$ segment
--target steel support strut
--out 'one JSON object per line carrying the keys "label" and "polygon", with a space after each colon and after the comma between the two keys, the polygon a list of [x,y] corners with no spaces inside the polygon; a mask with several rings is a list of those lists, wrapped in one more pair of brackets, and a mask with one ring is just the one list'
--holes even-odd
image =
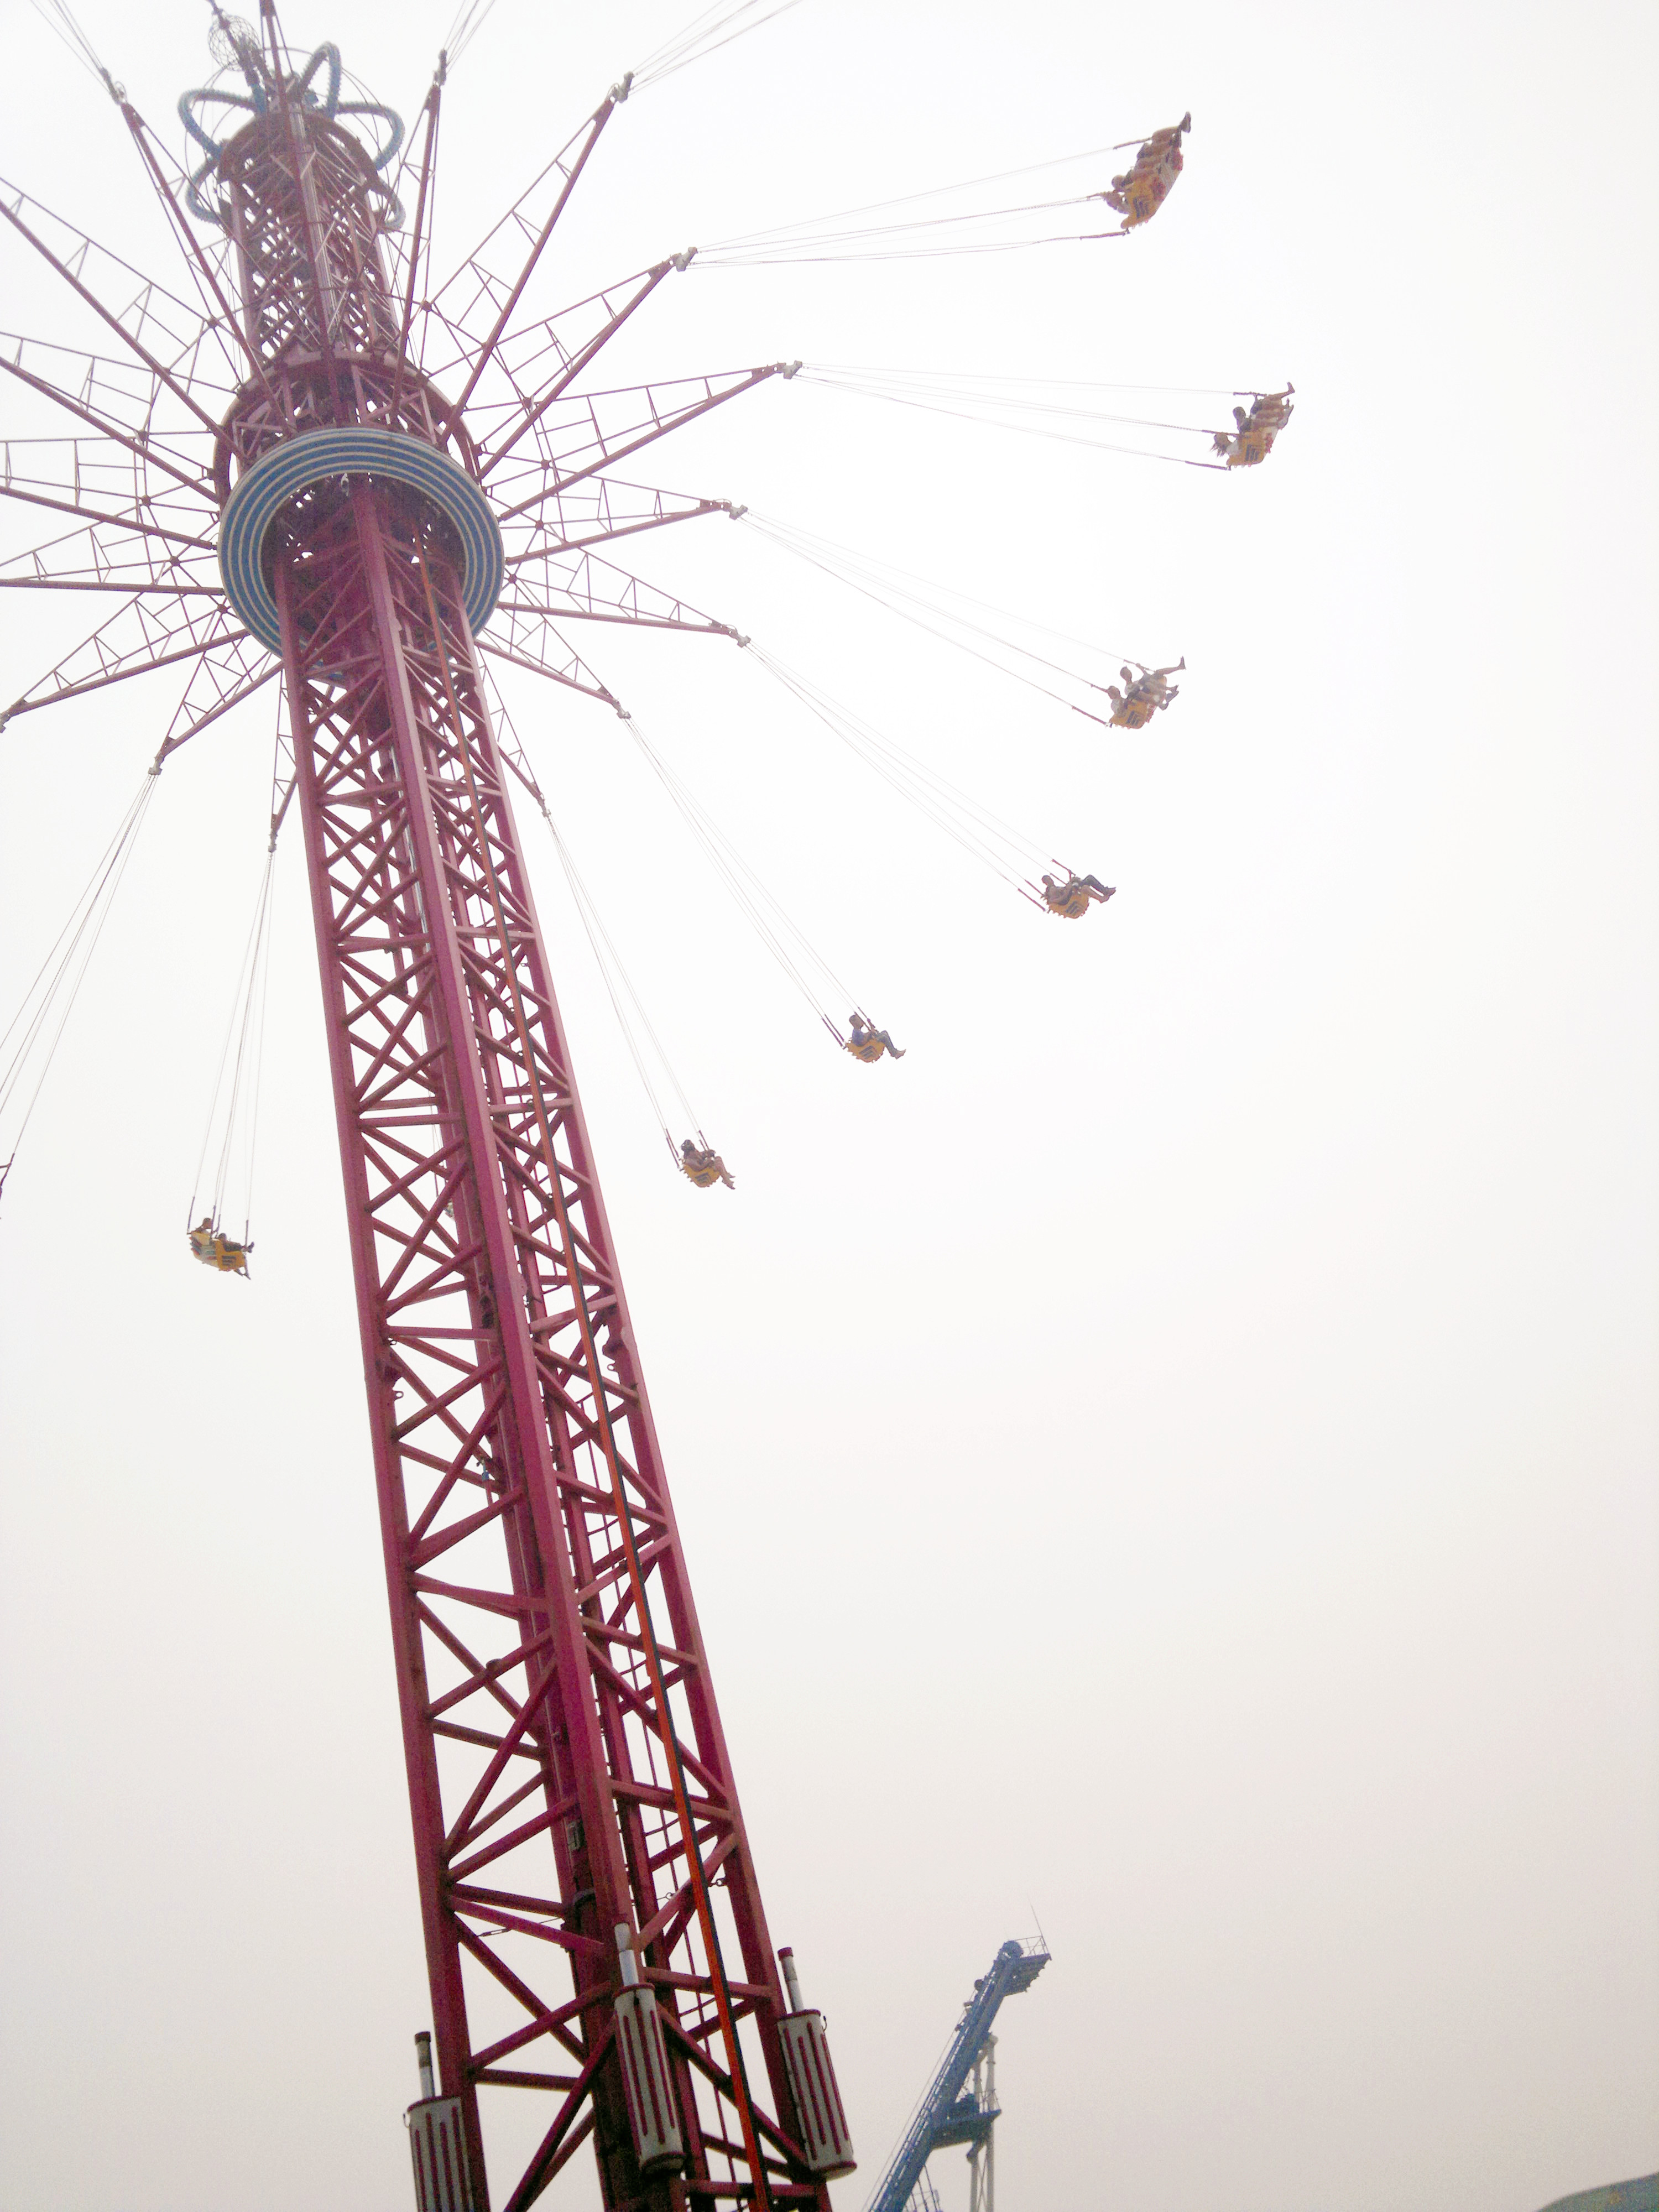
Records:
{"label": "steel support strut", "polygon": [[[784,2008],[621,1286],[453,563],[429,514],[395,487],[354,483],[279,562],[275,576],[337,1103],[441,2083],[461,2100],[477,2204],[486,2203],[479,2091],[532,2086],[556,2092],[556,2112],[528,2166],[501,2196],[505,2212],[532,2203],[589,2118],[608,2203],[823,2197],[801,2158],[777,2024]],[[664,2011],[687,2142],[684,2179],[640,2173],[611,2039],[618,1923],[635,1931],[641,1966]]]}
{"label": "steel support strut", "polygon": [[[277,641],[289,714],[273,775],[271,839],[297,793],[321,970],[441,2093],[426,2057],[411,2129],[422,2212],[524,2212],[590,2138],[607,2212],[830,2212],[823,2179],[851,2169],[820,2018],[781,1992],[512,811],[467,609],[485,621],[515,514],[520,565],[489,653],[616,705],[551,625],[562,617],[720,635],[723,628],[598,559],[593,546],[717,507],[617,482],[604,470],[788,366],[592,393],[576,385],[681,256],[517,329],[514,318],[624,82],[552,164],[556,199],[516,274],[496,280],[480,249],[453,313],[416,297],[439,105],[434,88],[406,281],[392,286],[385,242],[389,189],[349,122],[363,106],[307,89],[325,48],[296,73],[270,0],[255,41],[221,15],[250,95],[228,95],[234,130],[191,179],[188,212],[224,224],[235,281],[189,231],[142,118],[115,93],[216,313],[185,340],[161,315],[149,287],[118,316],[82,277],[91,240],[58,248],[58,219],[0,213],[123,341],[132,362],[89,356],[76,386],[2,358],[0,369],[97,433],[0,448],[0,492],[83,526],[13,560],[0,587],[106,593],[120,604],[0,719],[177,665],[188,679],[156,763],[269,682]],[[198,352],[216,331],[241,350],[231,403],[200,378]],[[487,2163],[488,2113],[529,2091],[538,2114]],[[434,329],[459,343],[453,401],[419,367]],[[531,234],[515,210],[485,246]],[[191,419],[162,436],[163,398]]]}

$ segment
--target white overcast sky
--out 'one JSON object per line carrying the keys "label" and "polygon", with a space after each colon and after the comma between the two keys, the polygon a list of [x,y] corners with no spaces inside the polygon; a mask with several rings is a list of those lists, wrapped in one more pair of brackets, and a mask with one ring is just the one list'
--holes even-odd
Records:
{"label": "white overcast sky", "polygon": [[[1004,2212],[1517,2212],[1659,2165],[1659,1529],[1656,1528],[1656,15],[1649,7],[807,1],[755,36],[641,94],[615,120],[568,220],[558,270],[570,291],[738,230],[1040,161],[1133,135],[1191,108],[1188,170],[1158,221],[1127,245],[896,265],[697,270],[665,286],[620,346],[607,382],[803,356],[807,360],[1197,387],[1297,384],[1295,418],[1269,466],[1210,475],[889,409],[802,381],[766,388],[656,452],[654,480],[758,509],[1148,660],[1187,656],[1182,699],[1154,729],[1110,738],[717,520],[638,542],[642,571],[771,647],[1119,894],[1078,929],[1034,915],[862,771],[730,645],[607,635],[592,655],[738,843],[908,1052],[872,1071],[838,1058],[733,912],[610,716],[528,681],[511,695],[556,811],[710,1133],[738,1178],[734,1195],[672,1176],[533,817],[524,822],[770,1915],[827,2014],[863,2170],[837,2187],[855,2212],[979,1972],[1040,1920],[1054,1957],[999,2047]],[[428,2019],[341,1193],[296,823],[279,856],[270,1030],[251,1285],[210,1277],[180,1233],[263,849],[271,714],[264,700],[197,740],[164,777],[0,1213],[0,2212],[407,2212],[410,2033]],[[502,1],[454,73],[446,118],[440,259],[469,243],[606,88],[690,12],[687,0]],[[175,695],[163,678],[26,720],[0,736],[0,1022],[41,958],[155,750]],[[177,268],[122,131],[94,82],[18,0],[0,4],[7,176],[169,278]],[[449,19],[448,0],[295,7],[295,42],[336,40],[349,68],[412,118]],[[207,68],[203,9],[84,0],[80,13],[116,75],[171,143],[177,94]],[[0,696],[13,697],[79,631],[80,606],[0,608]],[[13,250],[2,256],[8,327],[69,329]],[[580,2160],[553,2202],[588,2212],[594,2184]],[[966,2202],[957,2154],[935,2162],[950,2212]]]}

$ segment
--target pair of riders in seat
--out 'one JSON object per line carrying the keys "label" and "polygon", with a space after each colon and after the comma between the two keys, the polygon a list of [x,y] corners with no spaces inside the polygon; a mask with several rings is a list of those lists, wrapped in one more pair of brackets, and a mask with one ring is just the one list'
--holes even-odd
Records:
{"label": "pair of riders in seat", "polygon": [[1125,665],[1119,671],[1124,689],[1114,684],[1104,688],[1111,705],[1110,726],[1134,729],[1143,727],[1156,712],[1166,709],[1177,696],[1179,688],[1170,684],[1169,678],[1184,670],[1184,656],[1178,663],[1162,669],[1149,669],[1142,665],[1138,677],[1131,665]]}
{"label": "pair of riders in seat", "polygon": [[1044,901],[1049,913],[1065,919],[1081,919],[1094,903],[1103,903],[1115,895],[1115,887],[1104,885],[1095,875],[1079,876],[1073,872],[1063,882],[1045,873],[1042,878]]}
{"label": "pair of riders in seat", "polygon": [[1291,413],[1294,386],[1287,386],[1282,392],[1256,395],[1248,412],[1241,407],[1233,408],[1236,434],[1219,432],[1213,434],[1213,448],[1229,467],[1259,465],[1271,451],[1277,434],[1283,429]]}
{"label": "pair of riders in seat", "polygon": [[216,1229],[211,1215],[206,1216],[186,1234],[192,1255],[202,1263],[218,1271],[248,1276],[247,1256],[253,1246],[234,1240]]}
{"label": "pair of riders in seat", "polygon": [[1192,128],[1189,112],[1178,125],[1161,128],[1140,145],[1130,170],[1111,179],[1111,189],[1097,196],[1121,216],[1124,232],[1146,223],[1158,211],[1184,166],[1181,146],[1182,136]]}

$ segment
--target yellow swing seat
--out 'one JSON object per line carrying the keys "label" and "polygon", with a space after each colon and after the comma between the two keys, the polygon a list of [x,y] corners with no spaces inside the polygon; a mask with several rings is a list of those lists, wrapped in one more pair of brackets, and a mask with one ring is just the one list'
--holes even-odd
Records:
{"label": "yellow swing seat", "polygon": [[186,1233],[191,1255],[200,1262],[219,1272],[247,1275],[246,1257],[252,1248],[209,1227],[205,1224]]}
{"label": "yellow swing seat", "polygon": [[1185,164],[1178,144],[1144,146],[1121,188],[1127,204],[1121,226],[1127,230],[1143,225],[1158,210]]}
{"label": "yellow swing seat", "polygon": [[1229,450],[1226,465],[1229,468],[1259,465],[1271,451],[1274,440],[1273,431],[1250,430],[1240,434]]}
{"label": "yellow swing seat", "polygon": [[1088,911],[1092,901],[1091,895],[1085,886],[1079,885],[1064,890],[1058,897],[1048,896],[1047,902],[1049,911],[1059,918],[1072,919],[1082,918]]}
{"label": "yellow swing seat", "polygon": [[861,1063],[872,1064],[882,1057],[886,1048],[884,1041],[879,1037],[869,1036],[860,1042],[855,1043],[849,1041],[844,1048]]}

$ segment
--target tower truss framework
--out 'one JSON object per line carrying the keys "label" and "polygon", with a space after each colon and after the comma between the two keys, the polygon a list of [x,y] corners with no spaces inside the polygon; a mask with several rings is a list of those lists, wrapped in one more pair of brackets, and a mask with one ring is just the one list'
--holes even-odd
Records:
{"label": "tower truss framework", "polygon": [[[562,629],[581,621],[733,635],[605,558],[612,540],[721,510],[608,473],[678,428],[781,373],[782,364],[605,392],[584,382],[605,346],[670,273],[668,261],[538,320],[525,313],[531,279],[625,85],[617,88],[455,277],[432,288],[427,225],[442,93],[435,82],[421,120],[413,222],[393,248],[390,190],[352,127],[331,48],[296,63],[265,0],[258,30],[220,19],[243,83],[224,142],[191,121],[210,158],[185,179],[118,87],[111,87],[187,259],[195,306],[149,283],[20,192],[0,200],[10,232],[54,265],[118,349],[106,356],[17,342],[0,371],[76,418],[71,437],[0,456],[0,496],[49,514],[56,535],[0,568],[0,586],[111,594],[113,611],[9,710],[8,719],[172,665],[186,678],[159,762],[280,675],[286,708],[272,827],[294,799],[301,826],[325,1011],[432,2004],[437,2075],[416,2112],[416,2162],[442,2136],[422,2203],[523,2212],[588,2142],[608,2208],[828,2203],[826,2181],[852,2162],[819,2019],[781,1983],[507,787],[518,762],[492,715],[489,654],[615,706]],[[485,2155],[492,2100],[532,2095],[542,2118],[527,2161]],[[247,520],[259,484],[283,489]]]}

